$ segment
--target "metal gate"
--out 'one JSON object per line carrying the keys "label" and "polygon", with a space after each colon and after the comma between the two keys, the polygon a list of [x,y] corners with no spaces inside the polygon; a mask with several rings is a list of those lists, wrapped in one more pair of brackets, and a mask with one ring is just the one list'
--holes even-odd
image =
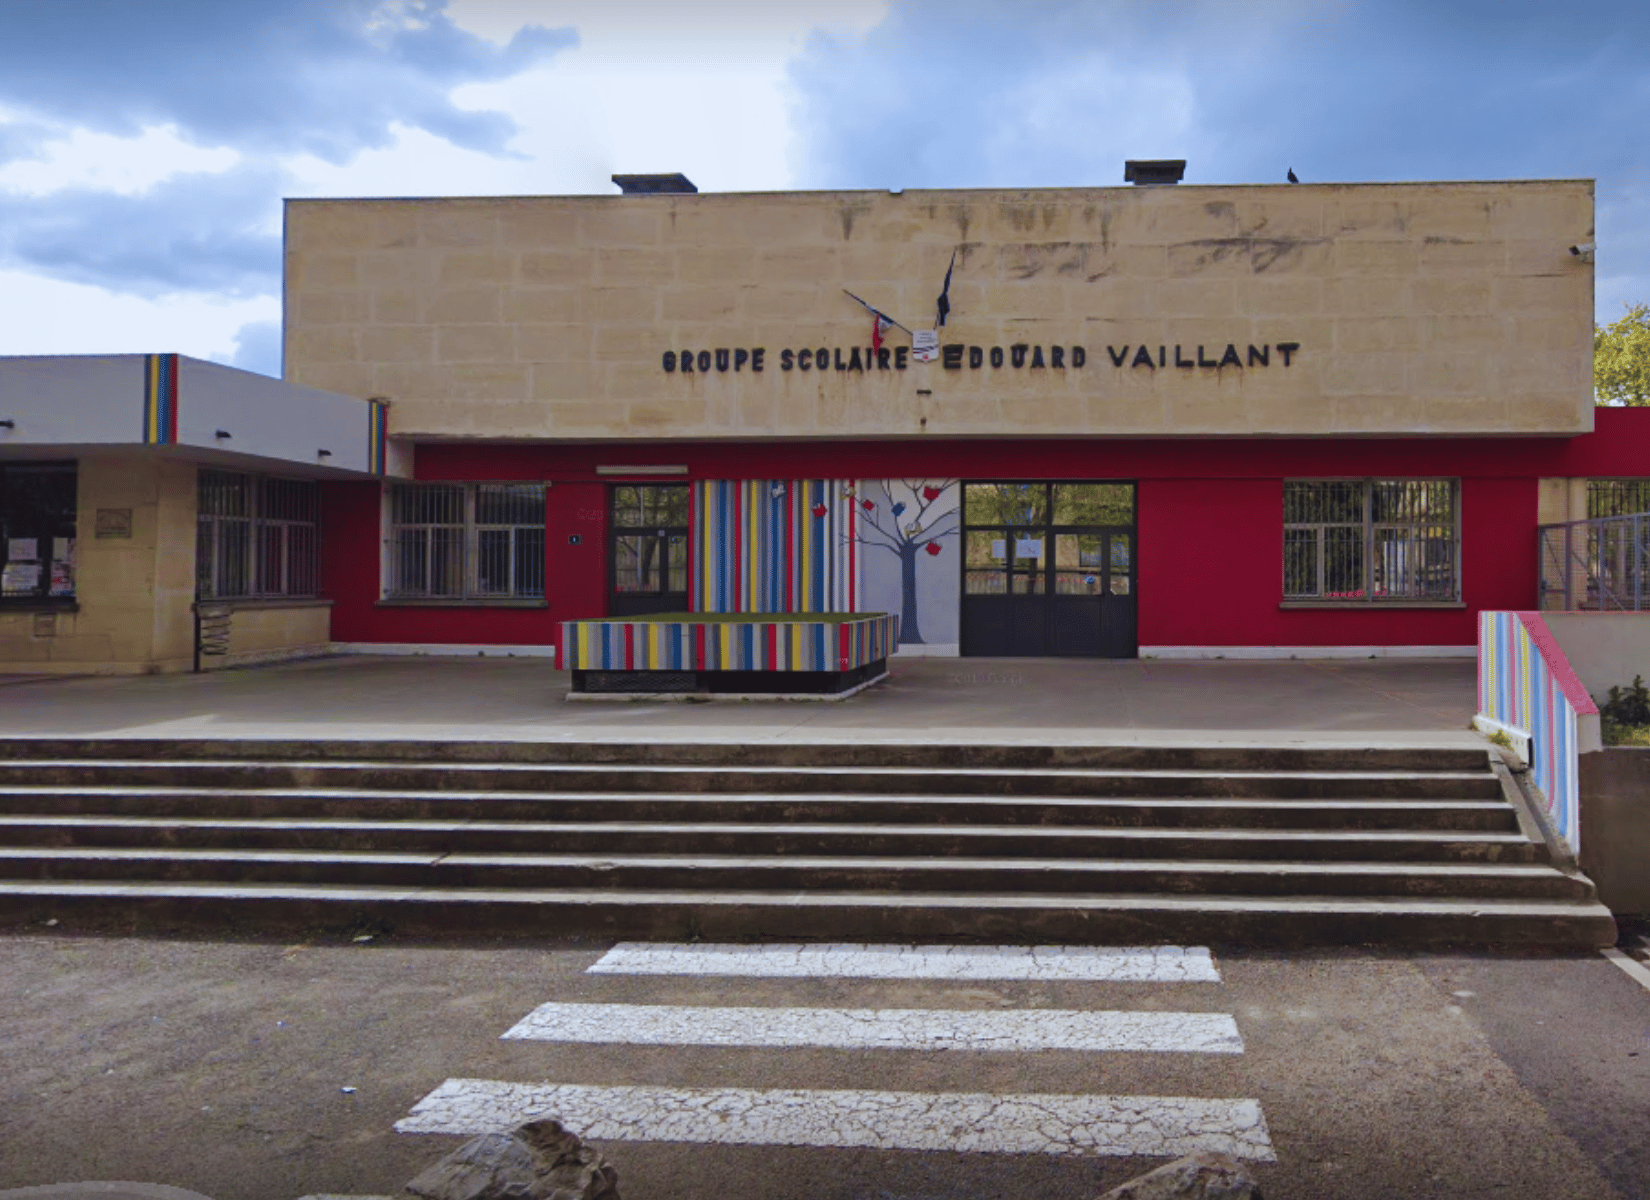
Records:
{"label": "metal gate", "polygon": [[971,656],[1133,658],[1137,652],[1135,485],[1128,482],[966,482],[963,507],[964,541],[960,653]]}

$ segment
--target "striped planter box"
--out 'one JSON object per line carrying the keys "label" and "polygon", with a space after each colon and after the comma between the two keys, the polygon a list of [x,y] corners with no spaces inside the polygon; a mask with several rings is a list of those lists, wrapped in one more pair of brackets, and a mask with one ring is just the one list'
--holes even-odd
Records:
{"label": "striped planter box", "polygon": [[1549,819],[1573,852],[1579,853],[1579,758],[1585,739],[1581,724],[1589,718],[1596,727],[1598,710],[1538,612],[1482,611],[1480,617],[1478,652],[1478,712],[1481,722],[1527,740],[1531,780],[1544,796]]}
{"label": "striped planter box", "polygon": [[851,621],[715,622],[572,621],[562,623],[562,668],[577,671],[693,671],[846,672],[888,658],[898,643],[898,616],[886,614]]}

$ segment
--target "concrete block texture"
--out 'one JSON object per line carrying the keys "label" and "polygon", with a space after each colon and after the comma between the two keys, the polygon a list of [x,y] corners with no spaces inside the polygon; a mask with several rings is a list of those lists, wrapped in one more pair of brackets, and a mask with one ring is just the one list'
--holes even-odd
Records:
{"label": "concrete block texture", "polygon": [[1580,867],[1595,883],[1600,901],[1618,915],[1650,915],[1650,748],[1614,747],[1580,756]]}
{"label": "concrete block texture", "polygon": [[[739,437],[754,414],[768,436],[919,436],[917,396],[947,430],[1015,436],[1191,435],[1574,434],[1590,429],[1592,266],[1566,251],[1593,234],[1590,181],[1521,182],[431,199],[288,202],[286,368],[291,381],[390,397],[392,435],[503,438]],[[931,330],[948,267],[950,316],[939,336],[951,359],[867,368],[872,318],[844,289],[913,330]],[[763,370],[721,370],[715,351],[764,349]],[[831,365],[803,373],[795,355],[824,348]],[[887,346],[910,350],[910,334],[894,328]],[[557,403],[522,405],[530,393]]]}

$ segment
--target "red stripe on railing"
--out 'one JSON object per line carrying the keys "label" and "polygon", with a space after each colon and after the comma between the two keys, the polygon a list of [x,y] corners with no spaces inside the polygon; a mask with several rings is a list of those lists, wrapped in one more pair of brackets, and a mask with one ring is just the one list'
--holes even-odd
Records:
{"label": "red stripe on railing", "polygon": [[1598,711],[1596,704],[1571,667],[1560,646],[1539,612],[1518,612],[1517,616],[1541,654],[1553,677],[1578,715],[1596,715]]}

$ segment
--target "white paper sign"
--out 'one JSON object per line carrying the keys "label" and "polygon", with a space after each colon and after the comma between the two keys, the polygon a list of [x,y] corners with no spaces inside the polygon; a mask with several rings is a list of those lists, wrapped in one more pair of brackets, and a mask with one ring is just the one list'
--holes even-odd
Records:
{"label": "white paper sign", "polygon": [[38,559],[38,538],[8,538],[7,543],[7,558],[9,562],[33,561]]}
{"label": "white paper sign", "polygon": [[939,337],[937,330],[919,331],[912,331],[912,356],[916,361],[926,363],[935,361],[939,356]]}
{"label": "white paper sign", "polygon": [[992,541],[991,558],[998,560],[1006,560],[1007,556],[1006,541],[1001,539]]}
{"label": "white paper sign", "polygon": [[1017,538],[1015,542],[1015,558],[1020,559],[1039,559],[1043,556],[1044,544],[1042,538]]}
{"label": "white paper sign", "polygon": [[74,553],[74,539],[66,538],[53,538],[53,554],[52,558],[54,562],[72,562]]}

